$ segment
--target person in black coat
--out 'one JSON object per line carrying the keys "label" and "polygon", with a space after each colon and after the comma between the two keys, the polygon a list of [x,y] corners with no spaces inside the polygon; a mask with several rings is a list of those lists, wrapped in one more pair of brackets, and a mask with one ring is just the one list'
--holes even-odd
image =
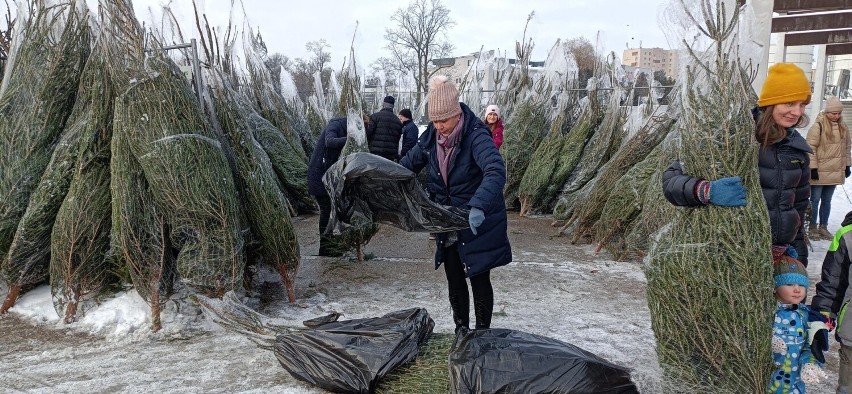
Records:
{"label": "person in black coat", "polygon": [[398,161],[399,144],[402,133],[402,124],[399,118],[395,115],[393,110],[395,102],[394,96],[386,96],[383,101],[381,110],[370,115],[369,119],[369,123],[366,128],[366,134],[370,153],[386,158],[393,161]]}
{"label": "person in black coat", "polygon": [[402,144],[400,152],[400,157],[405,157],[408,151],[416,145],[419,135],[419,131],[417,126],[413,121],[413,116],[411,110],[406,108],[399,111],[399,118],[402,123],[403,129],[402,140]]}
{"label": "person in black coat", "polygon": [[309,193],[315,197],[320,209],[319,232],[320,238],[319,256],[339,256],[340,252],[332,250],[329,246],[329,238],[324,234],[329,220],[331,208],[331,201],[322,181],[322,177],[329,168],[338,160],[347,138],[347,118],[342,117],[332,119],[318,138],[309,162],[307,176]]}
{"label": "person in black coat", "polygon": [[[795,128],[808,123],[804,113],[811,96],[810,85],[803,71],[793,64],[779,63],[769,68],[767,78],[762,88],[758,106],[753,112],[756,121],[755,138],[759,144],[758,155],[758,164],[760,183],[769,213],[771,235],[773,245],[787,248],[789,256],[796,258],[806,267],[808,263],[808,252],[804,236],[804,217],[810,194],[810,147]],[[666,199],[673,204],[681,206],[702,206],[710,204],[722,206],[746,206],[746,192],[739,177],[730,177],[711,181],[684,174],[680,162],[674,161],[663,175],[663,189]]]}
{"label": "person in black coat", "polygon": [[488,127],[464,104],[458,101],[459,91],[446,76],[441,75],[431,78],[428,100],[428,114],[431,121],[416,145],[401,159],[400,164],[416,173],[427,170],[427,187],[430,197],[439,204],[469,209],[469,229],[440,233],[436,237],[435,269],[443,263],[448,283],[448,294],[457,334],[469,329],[469,293],[466,277],[470,280],[474,300],[475,328],[482,329],[490,328],[493,309],[493,290],[490,280],[490,269],[511,263],[511,249],[507,233],[507,215],[502,193],[506,180],[505,164],[490,135]]}

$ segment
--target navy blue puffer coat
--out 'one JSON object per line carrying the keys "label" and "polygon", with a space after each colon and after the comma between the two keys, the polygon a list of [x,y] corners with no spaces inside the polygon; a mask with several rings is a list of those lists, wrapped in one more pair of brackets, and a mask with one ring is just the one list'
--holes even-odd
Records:
{"label": "navy blue puffer coat", "polygon": [[318,196],[327,196],[327,193],[322,182],[322,177],[328,168],[337,161],[346,142],[347,136],[347,119],[344,117],[332,119],[317,140],[314,150],[309,161],[307,177],[308,183],[308,190],[311,195]]}
{"label": "navy blue puffer coat", "polygon": [[[774,245],[790,244],[795,247],[799,255],[798,259],[807,267],[808,252],[804,239],[803,229],[805,210],[809,203],[810,193],[810,173],[809,154],[811,150],[806,141],[794,128],[789,128],[787,137],[773,144],[760,148],[758,152],[758,165],[761,188],[768,209],[771,229],[772,241]],[[663,175],[663,186],[664,194],[668,201],[675,205],[684,206],[699,206],[703,205],[695,194],[695,185],[701,178],[684,175],[679,162],[673,162]]]}
{"label": "navy blue puffer coat", "polygon": [[[427,188],[434,201],[440,204],[468,209],[475,206],[486,214],[482,225],[477,228],[477,236],[468,229],[457,231],[459,253],[467,278],[508,263],[512,260],[510,244],[507,233],[507,215],[502,192],[506,181],[505,164],[491,137],[487,127],[465,104],[460,103],[464,117],[462,132],[448,167],[448,180],[446,185],[441,175],[437,155],[436,130],[431,122],[417,143],[399,163],[417,174],[425,168],[427,172]],[[447,240],[447,234],[438,234],[435,261],[436,270],[444,261],[444,246]]]}

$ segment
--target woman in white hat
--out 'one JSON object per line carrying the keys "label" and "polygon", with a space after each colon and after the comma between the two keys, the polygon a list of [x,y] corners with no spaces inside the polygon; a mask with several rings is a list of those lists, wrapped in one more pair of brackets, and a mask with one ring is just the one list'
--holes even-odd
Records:
{"label": "woman in white hat", "polygon": [[809,222],[809,238],[813,240],[820,239],[831,240],[834,236],[827,228],[827,224],[830,214],[832,196],[837,185],[842,185],[850,174],[852,140],[847,126],[843,121],[841,115],[843,107],[838,97],[830,97],[827,101],[826,107],[817,117],[814,123],[808,131],[806,139],[813,152],[810,157],[811,179],[811,216]]}
{"label": "woman in white hat", "polygon": [[498,106],[493,104],[487,106],[484,120],[486,124],[490,129],[491,135],[496,147],[499,149],[503,143],[503,123]]}

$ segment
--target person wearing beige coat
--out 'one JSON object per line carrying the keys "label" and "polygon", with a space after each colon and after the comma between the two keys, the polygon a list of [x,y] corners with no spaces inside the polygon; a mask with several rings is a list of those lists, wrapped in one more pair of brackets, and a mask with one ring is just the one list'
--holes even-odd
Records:
{"label": "person wearing beige coat", "polygon": [[841,114],[843,109],[841,102],[835,97],[830,97],[827,102],[825,109],[817,117],[814,123],[809,129],[806,140],[813,150],[810,158],[811,176],[811,215],[809,229],[809,238],[814,239],[824,239],[829,240],[833,238],[832,234],[827,228],[827,224],[830,214],[832,196],[837,185],[842,185],[850,174],[850,165],[852,165],[852,140],[847,125],[843,122]]}

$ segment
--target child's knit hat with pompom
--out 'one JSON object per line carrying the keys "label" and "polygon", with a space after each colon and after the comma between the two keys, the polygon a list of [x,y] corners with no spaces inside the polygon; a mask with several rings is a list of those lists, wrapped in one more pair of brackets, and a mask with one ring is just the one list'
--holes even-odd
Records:
{"label": "child's knit hat with pompom", "polygon": [[808,289],[809,284],[807,271],[803,264],[796,259],[789,256],[783,256],[779,262],[775,263],[773,276],[775,287],[778,287],[789,284],[798,284]]}

